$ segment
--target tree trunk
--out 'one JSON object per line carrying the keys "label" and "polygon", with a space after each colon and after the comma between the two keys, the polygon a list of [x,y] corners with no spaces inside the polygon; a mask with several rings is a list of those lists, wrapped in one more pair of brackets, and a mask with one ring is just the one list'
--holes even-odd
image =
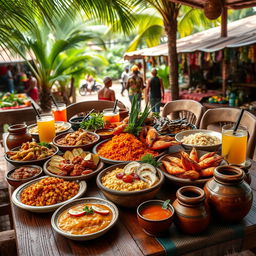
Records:
{"label": "tree trunk", "polygon": [[72,103],[76,103],[76,93],[75,82],[75,78],[73,77],[71,77],[71,84],[70,93],[70,97],[72,97]]}
{"label": "tree trunk", "polygon": [[177,35],[177,18],[179,10],[179,9],[173,2],[172,4],[169,0],[168,7],[168,19],[164,19],[164,25],[168,40],[168,61],[170,69],[169,80],[171,88],[171,96],[172,100],[176,100],[179,99],[179,85],[178,81],[179,75],[178,64],[177,43],[176,45]]}
{"label": "tree trunk", "polygon": [[40,105],[43,112],[49,112],[51,109],[51,97],[50,99],[51,92],[50,88],[46,85],[42,84],[41,86],[40,101]]}

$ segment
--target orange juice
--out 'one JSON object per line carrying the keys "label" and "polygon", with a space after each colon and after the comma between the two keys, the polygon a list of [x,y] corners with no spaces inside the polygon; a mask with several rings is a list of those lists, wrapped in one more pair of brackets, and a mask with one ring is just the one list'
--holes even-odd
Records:
{"label": "orange juice", "polygon": [[45,142],[49,143],[52,142],[52,141],[55,136],[55,122],[52,116],[48,115],[49,116],[41,116],[41,119],[37,118],[37,123],[39,135],[40,142]]}
{"label": "orange juice", "polygon": [[113,109],[104,109],[103,112],[103,119],[105,123],[111,123],[120,122],[120,120],[119,111],[113,112]]}
{"label": "orange juice", "polygon": [[58,104],[58,110],[57,107],[54,105],[52,105],[52,112],[54,116],[55,121],[62,121],[67,122],[67,115],[66,108],[66,104],[62,103],[58,103],[57,106]]}
{"label": "orange juice", "polygon": [[246,160],[247,139],[247,131],[243,129],[238,128],[237,132],[233,136],[233,129],[228,128],[226,130],[224,125],[222,132],[222,155],[229,164],[241,164],[245,162]]}

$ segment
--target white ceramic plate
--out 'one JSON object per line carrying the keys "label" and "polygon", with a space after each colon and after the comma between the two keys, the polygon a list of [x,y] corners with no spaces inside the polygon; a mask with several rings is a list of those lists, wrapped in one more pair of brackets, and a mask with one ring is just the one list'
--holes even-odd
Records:
{"label": "white ceramic plate", "polygon": [[29,186],[39,181],[44,178],[48,177],[50,176],[44,176],[28,182],[20,186],[13,192],[12,197],[12,201],[17,207],[33,212],[37,212],[41,213],[46,212],[51,212],[55,210],[61,206],[74,200],[82,196],[85,192],[87,188],[87,185],[85,181],[81,181],[78,183],[80,186],[78,193],[73,197],[63,202],[52,205],[46,206],[32,206],[24,204],[20,201],[20,196],[23,190]]}
{"label": "white ceramic plate", "polygon": [[[64,205],[55,211],[51,219],[51,224],[54,230],[61,235],[62,235],[72,240],[76,240],[80,241],[91,240],[99,237],[106,233],[117,221],[119,214],[117,207],[112,203],[111,202],[104,199],[93,197],[88,197],[86,198],[81,198],[73,201]],[[101,204],[106,206],[110,208],[113,214],[113,216],[112,220],[108,226],[101,230],[97,232],[91,234],[81,235],[75,235],[67,233],[62,230],[58,227],[58,219],[60,215],[61,214],[67,209],[75,205],[79,204],[82,203],[90,203]]]}

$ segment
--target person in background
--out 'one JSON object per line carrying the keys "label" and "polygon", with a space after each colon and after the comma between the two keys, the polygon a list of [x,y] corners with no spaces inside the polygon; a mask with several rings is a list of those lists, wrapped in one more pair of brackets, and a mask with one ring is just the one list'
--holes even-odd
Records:
{"label": "person in background", "polygon": [[127,87],[127,83],[129,76],[129,69],[127,66],[124,71],[123,71],[121,76],[122,82],[122,87],[121,94],[123,97],[123,92],[125,91]]}
{"label": "person in background", "polygon": [[152,112],[156,112],[158,113],[160,112],[161,98],[164,99],[164,90],[163,83],[162,79],[157,76],[157,69],[153,68],[151,72],[152,76],[148,81],[146,89],[146,94],[147,100],[149,100],[152,108]]}
{"label": "person in background", "polygon": [[8,87],[8,90],[10,93],[14,93],[14,81],[12,71],[12,66],[10,65],[8,65],[7,70]]}
{"label": "person in background", "polygon": [[140,104],[141,104],[141,100],[142,92],[144,88],[143,79],[139,74],[139,69],[137,65],[135,65],[131,67],[132,75],[128,78],[127,85],[128,92],[129,96],[130,102],[132,102],[133,97],[137,95],[139,103]]}
{"label": "person in background", "polygon": [[108,77],[105,77],[103,80],[104,84],[104,88],[99,91],[98,94],[98,100],[115,101],[115,92],[113,90],[109,89],[112,85],[112,78]]}
{"label": "person in background", "polygon": [[89,94],[91,94],[93,87],[95,84],[96,83],[93,77],[94,76],[92,76],[88,74],[89,75],[86,75],[87,90],[91,93]]}
{"label": "person in background", "polygon": [[38,102],[39,98],[38,88],[37,85],[37,81],[35,77],[33,77],[31,72],[26,72],[26,75],[28,79],[25,84],[25,93],[30,97],[36,102]]}

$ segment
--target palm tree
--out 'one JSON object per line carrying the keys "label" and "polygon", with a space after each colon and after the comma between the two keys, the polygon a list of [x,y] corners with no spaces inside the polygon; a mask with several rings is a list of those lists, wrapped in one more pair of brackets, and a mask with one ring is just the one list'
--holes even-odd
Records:
{"label": "palm tree", "polygon": [[[162,19],[163,31],[160,30],[161,24],[157,23],[158,29],[152,24],[155,19],[156,21],[156,14],[152,19],[148,16],[146,20],[144,17],[144,23],[150,26],[144,26],[148,31],[153,30],[158,40],[155,45],[158,45],[160,41],[161,35],[164,31],[167,37],[168,51],[168,59],[170,70],[169,81],[171,88],[172,99],[175,100],[179,98],[178,73],[178,59],[176,41],[178,35],[182,37],[192,33],[196,26],[203,25],[201,24],[208,26],[212,24],[205,17],[201,11],[188,7],[182,6],[169,0],[138,0],[135,4],[143,10],[147,11],[147,8],[152,8],[158,12]],[[138,40],[140,40],[144,37],[148,35],[147,31],[142,30],[132,42],[129,50],[133,50],[138,44]],[[161,34],[156,35],[157,31]]]}
{"label": "palm tree", "polygon": [[[140,45],[145,42],[147,47],[153,47],[158,45],[161,43],[161,39],[167,35],[165,35],[163,19],[160,13],[155,9],[150,7],[145,9],[138,13],[134,13],[135,23],[135,29],[131,32],[135,34],[133,38],[126,51],[135,51],[138,47]],[[179,38],[187,36],[193,33],[213,27],[219,25],[219,20],[212,21],[206,18],[202,10],[196,9],[183,5],[180,9],[178,17],[178,24],[177,37]]]}
{"label": "palm tree", "polygon": [[122,0],[48,0],[41,1],[29,0],[24,1],[8,0],[0,0],[0,42],[2,47],[10,49],[24,58],[39,82],[41,88],[41,92],[40,96],[43,110],[48,110],[50,105],[50,89],[54,82],[63,78],[59,71],[64,72],[63,66],[69,64],[69,68],[87,60],[87,56],[76,56],[75,60],[64,60],[60,61],[60,55],[65,53],[69,50],[82,45],[85,41],[96,39],[100,40],[99,34],[94,31],[87,31],[80,18],[78,23],[74,21],[79,11],[83,10],[81,14],[89,18],[97,18],[98,20],[107,24],[113,23],[117,19],[122,20],[121,27],[125,33],[132,27],[132,21],[128,5]]}
{"label": "palm tree", "polygon": [[[85,41],[96,39],[102,43],[99,33],[86,30],[86,24],[79,19],[75,21],[71,20],[71,18],[64,13],[63,16],[53,17],[51,21],[53,25],[54,29],[45,22],[39,23],[37,19],[32,19],[29,21],[34,23],[29,31],[25,31],[23,32],[17,29],[13,29],[9,31],[9,35],[12,40],[10,47],[17,53],[24,58],[37,79],[41,90],[40,96],[41,100],[41,106],[43,110],[49,110],[50,106],[50,94],[51,88],[54,83],[67,77],[67,74],[63,75],[67,69],[70,69],[69,76],[74,72],[76,72],[76,66],[81,63],[85,63],[89,58],[81,53],[78,55],[71,55],[66,53],[70,50],[83,45]],[[32,60],[28,61],[26,53],[29,54]]]}

